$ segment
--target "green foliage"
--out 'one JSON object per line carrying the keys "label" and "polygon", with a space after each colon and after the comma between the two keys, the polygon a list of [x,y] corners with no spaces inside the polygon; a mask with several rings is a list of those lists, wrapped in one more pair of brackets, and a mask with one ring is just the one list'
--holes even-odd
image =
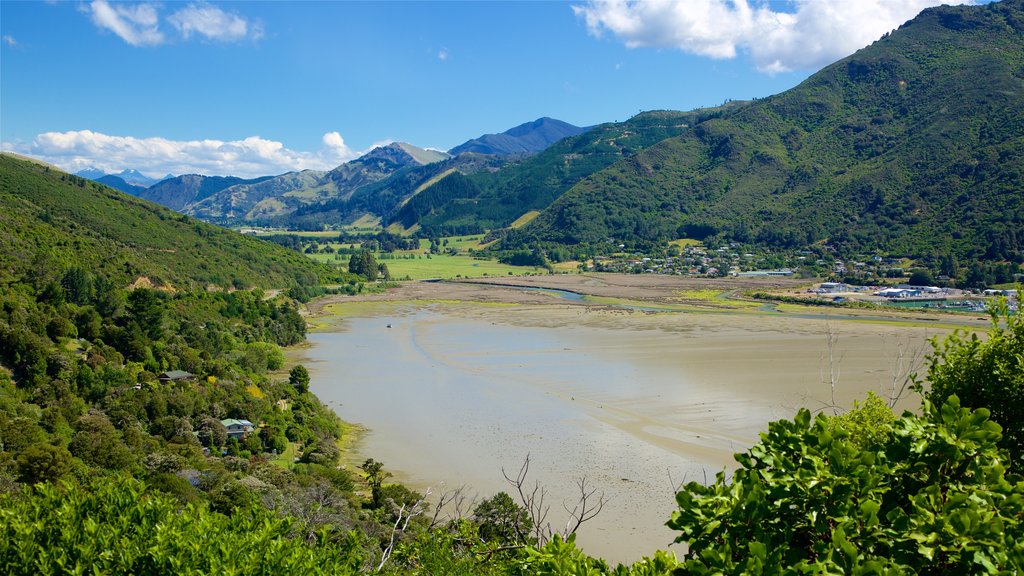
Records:
{"label": "green foliage", "polygon": [[1003,453],[999,449],[1000,427],[988,419],[988,411],[964,409],[953,395],[941,407],[925,402],[923,417],[907,413],[894,422],[891,440],[882,445],[857,446],[841,428],[832,433],[827,417],[820,415],[812,422],[810,413],[802,409],[793,421],[773,421],[757,446],[736,457],[741,466],[729,481],[722,472],[710,487],[692,482],[676,495],[679,507],[667,525],[681,532],[676,541],[689,543],[684,570],[696,574],[714,573],[737,574],[792,571],[814,573],[987,573],[1024,568],[1024,481],[1005,472]]}
{"label": "green foliage", "polygon": [[4,154],[0,156],[0,244],[0,285],[35,274],[38,287],[49,291],[50,281],[62,299],[66,295],[71,303],[83,304],[88,296],[86,281],[89,275],[100,276],[122,287],[145,275],[155,284],[169,284],[181,288],[230,287],[236,278],[248,286],[281,287],[315,283],[329,271],[295,253],[262,241],[203,223],[99,184]]}
{"label": "green foliage", "polygon": [[303,365],[299,364],[292,368],[289,373],[289,384],[294,387],[300,394],[308,392],[310,380],[310,376],[308,370]]}
{"label": "green foliage", "polygon": [[485,542],[492,542],[499,545],[521,544],[530,542],[533,528],[533,523],[527,510],[518,505],[506,492],[500,492],[494,496],[480,502],[473,511],[473,520],[478,526],[479,537]]}
{"label": "green foliage", "polygon": [[704,120],[675,137],[668,138],[579,181],[523,229],[541,240],[573,244],[661,242],[683,235],[700,239],[715,238],[790,250],[825,242],[842,255],[876,251],[920,259],[936,269],[959,270],[962,263],[1008,261],[1015,266],[1024,260],[1024,208],[1019,191],[1024,187],[1024,144],[1019,136],[1024,130],[1024,93],[1020,89],[1020,70],[1024,62],[1024,9],[1017,0],[974,7],[944,7],[927,10],[892,34],[817,73],[793,89]]}
{"label": "green foliage", "polygon": [[36,443],[25,448],[18,454],[17,461],[20,479],[27,484],[33,484],[41,482],[52,482],[62,479],[71,469],[72,457],[66,448],[43,443]]}
{"label": "green foliage", "polygon": [[146,492],[144,484],[124,477],[94,479],[85,491],[68,485],[40,485],[26,494],[0,494],[0,529],[6,536],[0,540],[0,571],[12,575],[85,573],[122,574],[325,574],[356,574],[364,562],[355,534],[348,534],[339,544],[310,546],[291,536],[295,521],[277,517],[258,507],[239,508],[230,518],[209,510],[204,504],[189,504],[183,507],[174,498]]}
{"label": "green foliage", "polygon": [[682,566],[672,553],[657,551],[652,558],[643,558],[631,566],[619,565],[613,570],[602,560],[589,557],[575,546],[575,534],[570,535],[566,540],[557,534],[543,547],[527,549],[527,559],[524,565],[524,571],[529,574],[540,576],[666,576],[677,573],[677,569]]}
{"label": "green foliage", "polygon": [[891,435],[896,416],[883,399],[870,391],[867,398],[862,405],[856,401],[852,410],[837,416],[832,417],[827,420],[828,431],[835,436],[839,432],[846,434],[847,440],[855,447],[862,450],[885,444]]}
{"label": "green foliage", "polygon": [[350,257],[348,268],[350,273],[359,275],[369,281],[377,280],[379,272],[379,267],[372,252],[368,250],[361,250]]}
{"label": "green foliage", "polygon": [[1010,465],[1016,472],[1024,472],[1024,313],[1009,314],[1005,302],[1000,302],[991,309],[992,326],[985,340],[973,333],[968,336],[960,332],[954,333],[942,341],[933,341],[934,351],[929,358],[928,377],[931,387],[927,397],[934,403],[941,403],[955,394],[965,406],[988,409],[991,413],[991,417],[1003,427],[1003,436],[1000,445],[1010,453]]}

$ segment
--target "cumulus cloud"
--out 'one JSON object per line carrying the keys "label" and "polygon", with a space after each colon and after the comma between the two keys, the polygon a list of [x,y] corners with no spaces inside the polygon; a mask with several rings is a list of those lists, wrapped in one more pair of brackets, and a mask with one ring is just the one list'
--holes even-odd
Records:
{"label": "cumulus cloud", "polygon": [[163,43],[165,39],[163,34],[159,29],[159,18],[155,4],[143,3],[131,5],[119,3],[111,6],[106,0],[94,0],[89,6],[92,20],[96,26],[111,31],[129,44],[135,46],[155,45]]}
{"label": "cumulus cloud", "polygon": [[14,47],[18,46],[19,43],[17,41],[14,37],[8,34],[3,36],[3,42],[9,46]]}
{"label": "cumulus cloud", "polygon": [[449,56],[449,52],[447,48],[442,48],[437,54],[437,58],[442,61],[443,61],[447,60]]}
{"label": "cumulus cloud", "polygon": [[586,4],[573,6],[574,12],[584,20],[590,33],[600,37],[607,31],[631,48],[678,49],[688,53],[718,59],[732,59],[742,52],[748,54],[759,71],[772,73],[800,69],[816,69],[862,48],[918,14],[924,8],[940,4],[942,0],[792,0],[793,11],[777,11],[767,0],[592,0]]}
{"label": "cumulus cloud", "polygon": [[88,130],[62,132],[48,132],[37,135],[31,143],[3,143],[3,149],[34,157],[56,165],[70,172],[77,172],[92,165],[112,174],[131,167],[155,178],[170,173],[176,174],[197,173],[208,175],[230,175],[242,177],[253,177],[307,169],[328,170],[359,156],[359,152],[348,147],[338,132],[328,132],[322,137],[323,147],[318,151],[308,152],[289,149],[280,142],[253,136],[241,140],[227,141],[210,139],[182,141],[156,137],[138,138],[127,136],[114,136]]}
{"label": "cumulus cloud", "polygon": [[236,14],[226,12],[215,6],[205,3],[190,4],[167,18],[168,22],[177,29],[184,39],[189,39],[195,34],[211,40],[226,42],[238,41],[247,38],[257,39],[262,36],[262,28],[257,24],[252,24],[244,18]]}
{"label": "cumulus cloud", "polygon": [[191,3],[162,19],[159,4],[145,2],[132,4],[119,2],[112,4],[106,0],[93,0],[85,10],[97,27],[112,32],[132,46],[150,46],[162,44],[169,40],[161,26],[162,23],[176,30],[180,38],[187,41],[194,37],[222,42],[232,42],[248,39],[259,39],[263,34],[262,24],[258,23],[205,2]]}

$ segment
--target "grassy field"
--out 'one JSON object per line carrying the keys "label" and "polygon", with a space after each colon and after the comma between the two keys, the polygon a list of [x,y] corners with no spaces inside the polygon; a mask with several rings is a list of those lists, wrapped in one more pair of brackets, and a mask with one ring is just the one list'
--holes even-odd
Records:
{"label": "grassy field", "polygon": [[468,256],[433,255],[429,258],[425,257],[412,259],[378,260],[386,265],[393,279],[403,279],[407,278],[415,280],[433,278],[452,278],[461,277],[466,278],[494,276],[521,275],[535,273],[547,273],[544,269],[531,267],[513,266],[502,264],[494,260],[479,260]]}
{"label": "grassy field", "polygon": [[540,211],[529,211],[521,216],[513,222],[510,226],[511,228],[516,229],[526,225],[540,215]]}

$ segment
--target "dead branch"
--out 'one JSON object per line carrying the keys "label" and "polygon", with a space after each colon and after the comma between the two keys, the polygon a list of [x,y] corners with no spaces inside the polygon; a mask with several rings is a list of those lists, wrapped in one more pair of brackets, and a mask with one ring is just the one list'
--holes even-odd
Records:
{"label": "dead branch", "polygon": [[[905,394],[914,384],[916,374],[923,364],[925,357],[925,346],[919,346],[910,351],[909,338],[896,337],[895,356],[890,364],[891,381],[887,400],[889,408],[893,408]],[[891,349],[886,344],[883,336],[883,347],[887,350]]]}
{"label": "dead branch", "polygon": [[[465,489],[464,485],[452,490],[447,490],[443,491],[434,507],[434,512],[427,530],[432,530],[443,522],[445,523],[462,518],[462,509],[466,496],[464,495]],[[445,513],[442,518],[442,511],[449,506],[453,506],[454,514]]]}
{"label": "dead branch", "polygon": [[407,511],[404,502],[399,509],[397,517],[394,523],[388,546],[382,552],[381,559],[375,571],[380,572],[391,555],[393,551],[396,537],[399,532],[404,532],[408,527],[410,521],[415,517],[423,513],[423,505],[432,491],[428,488],[423,497],[419,498]]}
{"label": "dead branch", "polygon": [[607,501],[603,492],[598,494],[596,488],[588,489],[586,477],[582,477],[576,482],[580,493],[576,503],[571,511],[563,502],[563,506],[570,516],[562,536],[567,538],[571,534],[575,533],[582,524],[596,517],[602,510]]}

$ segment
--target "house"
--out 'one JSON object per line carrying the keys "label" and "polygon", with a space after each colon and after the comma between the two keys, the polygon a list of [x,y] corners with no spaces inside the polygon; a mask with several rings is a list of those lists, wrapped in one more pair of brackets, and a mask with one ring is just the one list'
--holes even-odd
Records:
{"label": "house", "polygon": [[180,370],[173,370],[159,374],[158,379],[162,382],[168,383],[169,382],[175,382],[190,381],[195,379],[194,375],[188,372]]}
{"label": "house", "polygon": [[255,429],[255,427],[252,422],[242,419],[225,419],[220,422],[227,430],[228,438],[234,438],[238,440],[242,440]]}
{"label": "house", "polygon": [[874,295],[886,298],[906,298],[920,296],[921,292],[920,291],[906,288],[888,288],[874,293]]}

